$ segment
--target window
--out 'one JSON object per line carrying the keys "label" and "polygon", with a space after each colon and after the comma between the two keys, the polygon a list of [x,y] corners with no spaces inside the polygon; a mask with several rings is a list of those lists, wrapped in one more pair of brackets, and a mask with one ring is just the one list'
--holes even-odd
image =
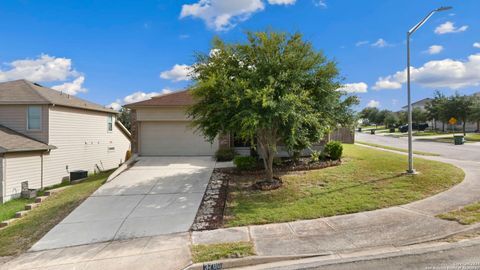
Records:
{"label": "window", "polygon": [[41,117],[42,107],[40,106],[28,106],[27,115],[27,129],[30,130],[40,130],[41,128]]}
{"label": "window", "polygon": [[110,115],[108,117],[107,128],[108,126],[108,132],[111,132],[113,129],[113,117],[114,116]]}

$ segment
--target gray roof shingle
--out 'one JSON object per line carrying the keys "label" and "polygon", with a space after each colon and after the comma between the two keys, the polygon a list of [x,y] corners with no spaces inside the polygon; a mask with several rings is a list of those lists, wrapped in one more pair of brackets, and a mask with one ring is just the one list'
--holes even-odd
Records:
{"label": "gray roof shingle", "polygon": [[83,109],[97,111],[113,113],[118,113],[116,110],[109,109],[97,104],[72,96],[25,80],[17,80],[0,83],[0,105],[11,104],[49,104]]}
{"label": "gray roof shingle", "polygon": [[55,146],[48,145],[27,136],[23,134],[19,133],[4,126],[0,125],[0,153],[15,152],[38,151],[45,151],[51,149],[56,149]]}

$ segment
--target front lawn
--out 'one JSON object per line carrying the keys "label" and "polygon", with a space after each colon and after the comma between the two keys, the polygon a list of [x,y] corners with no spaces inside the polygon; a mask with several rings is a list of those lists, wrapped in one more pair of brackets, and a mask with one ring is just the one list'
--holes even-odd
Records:
{"label": "front lawn", "polygon": [[282,222],[331,216],[371,210],[403,204],[422,199],[443,191],[462,181],[464,177],[464,172],[453,165],[421,159],[415,159],[415,165],[420,174],[413,176],[407,176],[403,174],[407,166],[407,156],[354,145],[344,145],[344,156],[342,165],[324,169],[286,174],[281,176],[284,182],[284,187],[269,192],[251,190],[251,184],[255,181],[255,177],[250,175],[232,175],[230,183],[225,220],[226,227]]}
{"label": "front lawn", "polygon": [[20,211],[25,209],[26,204],[34,202],[34,199],[30,199],[18,198],[19,199],[14,199],[7,202],[3,204],[0,204],[0,222],[3,221],[10,219],[15,217],[16,212]]}
{"label": "front lawn", "polygon": [[480,202],[476,202],[478,203],[471,204],[457,210],[452,211],[444,214],[438,215],[438,217],[443,219],[456,221],[461,224],[465,225],[469,225],[475,223],[480,222]]}
{"label": "front lawn", "polygon": [[80,183],[73,185],[58,193],[53,195],[46,200],[38,207],[29,212],[26,216],[22,218],[0,231],[0,256],[16,255],[27,250],[36,242],[58,223],[62,220],[100,186],[104,183],[112,171],[108,171],[90,177],[86,180]]}

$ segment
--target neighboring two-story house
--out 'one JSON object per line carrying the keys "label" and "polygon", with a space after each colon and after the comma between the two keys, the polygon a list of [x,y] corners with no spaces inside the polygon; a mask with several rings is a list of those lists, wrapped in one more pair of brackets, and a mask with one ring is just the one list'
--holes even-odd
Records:
{"label": "neighboring two-story house", "polygon": [[118,112],[104,107],[40,85],[25,80],[0,83],[0,202],[4,202],[21,194],[21,182],[28,182],[29,188],[37,189],[57,184],[68,178],[70,171],[83,170],[94,172],[115,168],[125,161],[125,156],[130,147],[130,134],[122,124],[116,120]]}

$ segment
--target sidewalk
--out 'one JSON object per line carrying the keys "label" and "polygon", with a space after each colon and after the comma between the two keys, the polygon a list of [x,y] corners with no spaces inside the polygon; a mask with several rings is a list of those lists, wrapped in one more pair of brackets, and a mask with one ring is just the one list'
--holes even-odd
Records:
{"label": "sidewalk", "polygon": [[435,215],[453,210],[457,208],[480,200],[480,162],[453,160],[440,157],[420,156],[423,158],[450,163],[463,169],[467,175],[463,182],[444,192],[431,197],[404,205],[371,211],[339,216],[283,223],[240,227],[201,232],[192,232],[192,244],[208,244],[241,241],[253,241],[258,255],[293,255],[322,253],[334,251],[343,251],[385,246],[395,247],[423,242],[444,237],[466,229],[472,226],[461,225],[455,222],[443,220],[435,217]]}
{"label": "sidewalk", "polygon": [[480,200],[480,162],[453,160],[440,157],[420,156],[424,158],[450,163],[462,168],[466,174],[465,180],[451,189],[423,200],[404,205],[360,213],[316,219],[264,225],[256,225],[163,236],[141,238],[125,241],[119,241],[38,252],[28,252],[0,267],[0,269],[158,269],[182,269],[191,264],[190,245],[247,241],[253,241],[258,255],[265,256],[319,254],[331,252],[365,252],[377,248],[385,250],[397,250],[403,246],[434,240],[474,227],[475,225],[465,226],[457,223],[436,218],[436,214],[443,213]]}

